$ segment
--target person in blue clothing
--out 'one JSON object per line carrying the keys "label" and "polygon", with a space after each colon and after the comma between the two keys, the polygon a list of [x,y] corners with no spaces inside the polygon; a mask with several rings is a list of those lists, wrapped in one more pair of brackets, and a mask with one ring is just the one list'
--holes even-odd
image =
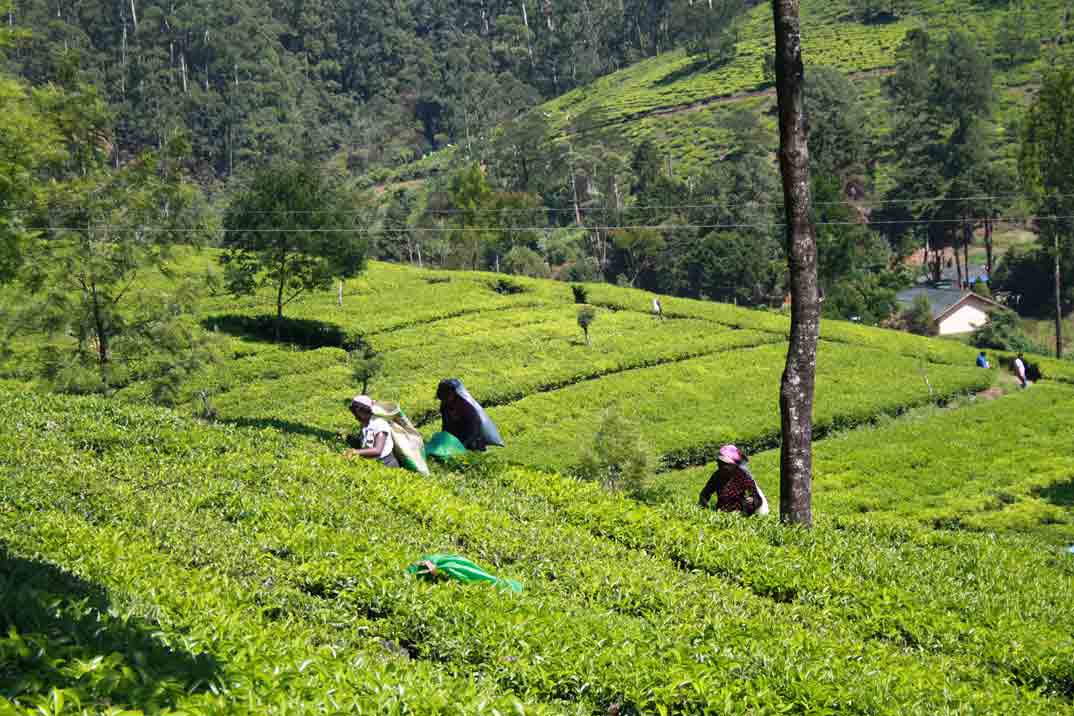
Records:
{"label": "person in blue clothing", "polygon": [[989,362],[984,351],[980,351],[977,357],[976,362],[977,367],[986,369],[990,367]]}

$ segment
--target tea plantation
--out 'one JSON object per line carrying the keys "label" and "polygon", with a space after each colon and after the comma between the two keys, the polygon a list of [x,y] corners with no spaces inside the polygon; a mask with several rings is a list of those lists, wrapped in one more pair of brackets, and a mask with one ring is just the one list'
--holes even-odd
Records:
{"label": "tea plantation", "polygon": [[[227,345],[227,359],[201,371],[184,386],[176,410],[150,406],[148,386],[135,382],[108,398],[48,394],[31,382],[33,350],[4,363],[0,400],[0,713],[331,714],[1074,714],[1074,558],[1064,552],[1073,535],[1074,364],[1040,360],[1041,382],[989,401],[976,394],[1005,382],[1002,370],[977,370],[969,346],[838,323],[825,323],[819,361],[814,531],[782,528],[774,517],[749,519],[704,512],[693,505],[718,445],[731,439],[757,452],[752,465],[773,504],[778,503],[778,388],[787,328],[784,316],[668,297],[662,321],[648,313],[650,294],[603,285],[586,287],[597,314],[586,346],[568,285],[489,274],[429,271],[376,263],[343,293],[311,295],[289,312],[306,331],[294,345],[278,346],[259,339],[269,300],[214,296],[202,307],[201,324]],[[459,376],[495,418],[509,447],[421,475],[345,459],[338,432],[354,428],[345,400],[357,391],[345,348],[361,339],[384,361],[370,388],[378,399],[396,400],[432,434],[439,378]],[[626,414],[660,463],[643,501],[570,477],[609,405]],[[403,570],[424,554],[455,552],[524,585],[523,593],[410,578]],[[200,276],[212,255],[190,255],[182,271]],[[198,419],[207,399],[216,419]]]}
{"label": "tea plantation", "polygon": [[[704,55],[690,56],[683,50],[663,53],[603,77],[543,104],[541,110],[559,124],[583,135],[605,131],[635,144],[651,139],[663,155],[674,158],[674,171],[684,178],[698,173],[719,157],[739,149],[727,122],[729,114],[744,109],[759,116],[766,127],[775,130],[764,95],[774,95],[773,82],[764,76],[765,59],[773,52],[771,8],[762,2],[750,9],[740,29],[733,59],[723,64],[710,65]],[[895,68],[898,47],[910,31],[921,28],[940,35],[953,28],[970,32],[998,58],[997,38],[1012,4],[988,1],[916,0],[897,17],[878,22],[859,22],[850,3],[844,0],[802,0],[803,54],[807,67],[827,66],[843,72],[860,85],[870,125],[882,135],[887,126],[889,109],[880,98],[880,81]],[[1001,114],[1016,116],[1024,110],[1025,90],[1039,81],[1039,73],[1048,63],[1042,58],[1011,68],[996,70],[997,103]],[[1068,4],[1062,0],[1039,0],[1031,4],[1026,29],[1040,37],[1049,38],[1063,23]]]}

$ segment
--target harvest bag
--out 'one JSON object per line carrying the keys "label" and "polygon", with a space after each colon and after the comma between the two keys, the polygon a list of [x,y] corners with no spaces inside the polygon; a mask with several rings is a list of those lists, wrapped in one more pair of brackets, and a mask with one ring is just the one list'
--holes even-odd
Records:
{"label": "harvest bag", "polygon": [[391,428],[394,445],[393,453],[401,466],[409,470],[417,472],[423,475],[428,475],[429,471],[425,457],[424,441],[421,434],[413,425],[409,419],[396,403],[388,402],[374,401],[373,415],[385,419]]}

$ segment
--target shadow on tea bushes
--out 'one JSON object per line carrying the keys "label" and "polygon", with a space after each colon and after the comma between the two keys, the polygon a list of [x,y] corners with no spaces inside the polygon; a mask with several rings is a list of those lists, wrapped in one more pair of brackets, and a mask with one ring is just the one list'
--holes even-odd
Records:
{"label": "shadow on tea bushes", "polygon": [[14,557],[0,544],[0,684],[0,695],[21,707],[34,708],[47,693],[53,705],[70,701],[90,710],[112,706],[151,712],[174,706],[178,696],[208,690],[219,668],[209,655],[194,655],[173,649],[158,639],[156,626],[114,613],[104,590],[44,562]]}

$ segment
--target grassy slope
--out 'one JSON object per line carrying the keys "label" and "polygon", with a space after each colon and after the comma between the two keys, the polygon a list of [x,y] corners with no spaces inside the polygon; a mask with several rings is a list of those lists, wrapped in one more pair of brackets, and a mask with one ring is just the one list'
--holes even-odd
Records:
{"label": "grassy slope", "polygon": [[[325,708],[382,713],[605,713],[614,702],[644,713],[722,711],[889,714],[1072,712],[1071,562],[1040,542],[1069,535],[1069,461],[1054,446],[1069,443],[1069,386],[1049,381],[992,404],[856,433],[818,446],[817,531],[786,532],[773,521],[704,513],[687,504],[647,505],[560,476],[505,464],[503,456],[539,465],[579,454],[608,400],[645,407],[646,432],[662,453],[702,459],[719,439],[763,440],[772,434],[785,316],[667,297],[665,322],[648,315],[649,293],[606,286],[588,287],[599,310],[591,347],[581,342],[566,284],[511,279],[524,291],[505,295],[492,290],[500,275],[438,272],[374,263],[336,307],[334,291],[308,296],[290,312],[362,333],[386,358],[373,392],[424,412],[438,378],[458,373],[492,409],[510,445],[454,472],[425,477],[342,460],[335,431],[352,425],[342,403],[356,390],[339,348],[299,351],[231,337],[232,358],[201,375],[195,386],[211,387],[224,424],[201,424],[177,413],[139,406],[145,387],[134,384],[115,400],[38,396],[14,380],[0,383],[0,465],[5,473],[0,492],[0,664],[0,689],[25,708],[62,695],[61,713],[99,712],[106,706],[192,713],[316,713]],[[817,418],[834,427],[850,425],[927,401],[922,370],[941,394],[983,388],[993,377],[971,367],[974,350],[960,344],[826,321]],[[400,573],[419,554],[457,551],[527,585],[525,595],[509,598],[489,589],[417,584]],[[237,301],[221,294],[206,301],[204,316],[271,312],[266,296]],[[966,480],[971,450],[993,471],[988,485]],[[754,464],[774,501],[774,455],[762,454]],[[689,497],[704,471],[664,475]],[[213,257],[189,256],[179,274],[202,276]],[[1046,375],[1071,381],[1074,365],[1047,363]],[[938,474],[929,491],[917,487],[921,470]],[[998,538],[950,528],[1001,532]]]}
{"label": "grassy slope", "polygon": [[[1041,385],[993,400],[946,409],[930,409],[871,428],[848,432],[819,443],[814,455],[814,506],[821,513],[860,514],[873,524],[891,518],[912,518],[928,525],[995,532],[1010,530],[1034,534],[1059,546],[1074,543],[1074,458],[1060,446],[1070,442],[1074,420],[1074,391],[1067,385]],[[666,498],[676,503],[693,503],[716,464],[708,465],[654,478],[652,484],[668,491]],[[752,461],[755,474],[768,495],[778,495],[779,452],[775,450],[758,454]]]}

